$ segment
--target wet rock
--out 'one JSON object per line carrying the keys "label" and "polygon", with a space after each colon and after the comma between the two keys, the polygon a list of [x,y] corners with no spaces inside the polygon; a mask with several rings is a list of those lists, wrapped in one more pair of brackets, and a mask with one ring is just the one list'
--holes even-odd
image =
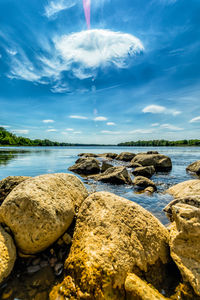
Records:
{"label": "wet rock", "polygon": [[126,161],[127,162],[132,160],[136,155],[136,154],[129,152],[123,152],[119,154],[116,158],[118,160]]}
{"label": "wet rock", "polygon": [[148,187],[152,187],[154,190],[155,192],[157,189],[155,183],[149,179],[145,177],[141,176],[138,176],[134,178],[133,184],[142,189],[144,189]]}
{"label": "wet rock", "polygon": [[141,176],[145,177],[150,178],[154,175],[155,171],[155,170],[154,166],[147,166],[145,167],[139,167],[135,168],[133,172],[132,172],[134,176]]}
{"label": "wet rock", "polygon": [[147,154],[159,154],[159,152],[157,151],[147,151]]}
{"label": "wet rock", "polygon": [[108,169],[114,166],[105,161],[102,162],[101,171],[102,173],[106,171]]}
{"label": "wet rock", "polygon": [[132,273],[129,273],[125,281],[126,299],[127,300],[131,300],[135,299],[140,300],[168,300],[154,288],[152,287],[147,283],[141,279],[136,275]]}
{"label": "wet rock", "polygon": [[98,155],[97,154],[89,153],[82,153],[78,154],[78,156],[82,156],[90,158],[94,157],[98,157]]}
{"label": "wet rock", "polygon": [[200,208],[190,205],[182,203],[177,203],[171,206],[173,224],[170,231],[170,252],[173,259],[180,271],[185,282],[189,282],[193,288],[196,294],[200,296],[200,267],[199,269],[200,261],[200,238],[199,240],[200,232]]}
{"label": "wet rock", "polygon": [[150,213],[135,203],[107,192],[99,192],[89,196],[83,203],[80,209],[76,224],[72,246],[68,257],[65,263],[65,271],[68,276],[64,278],[63,282],[54,288],[50,295],[50,299],[74,299],[78,299],[79,294],[83,297],[79,299],[112,299],[114,300],[125,299],[124,283],[128,273],[133,272],[145,274],[146,278],[156,286],[160,284],[163,279],[162,273],[169,259],[168,246],[168,230]]}
{"label": "wet rock", "polygon": [[24,176],[9,176],[0,181],[0,204],[2,203],[7,196],[16,186],[30,177]]}
{"label": "wet rock", "polygon": [[197,161],[196,161],[189,165],[186,169],[188,171],[197,174],[195,175],[200,175],[200,160],[199,160]]}
{"label": "wet rock", "polygon": [[127,167],[134,168],[142,167],[142,165],[138,163],[132,162],[130,162]]}
{"label": "wet rock", "polygon": [[150,194],[154,193],[155,190],[154,187],[148,186],[150,187],[145,188],[144,192],[148,193],[146,194]]}
{"label": "wet rock", "polygon": [[126,168],[124,167],[112,167],[108,169],[103,173],[92,177],[93,179],[107,183],[116,184],[132,184],[132,181],[130,177]]}
{"label": "wet rock", "polygon": [[69,170],[82,175],[87,175],[96,174],[100,172],[100,163],[97,159],[93,158],[88,158],[86,159],[81,159],[81,161],[70,167],[69,166]]}
{"label": "wet rock", "polygon": [[100,154],[97,156],[102,157],[113,159],[117,159],[115,158],[119,155],[115,153],[102,153],[104,154]]}
{"label": "wet rock", "polygon": [[200,180],[198,179],[194,180],[190,180],[182,182],[173,186],[166,191],[166,192],[170,194],[176,198],[182,198],[190,196],[199,196],[200,194]]}
{"label": "wet rock", "polygon": [[0,225],[0,283],[10,274],[14,266],[14,265],[16,258],[16,249],[12,238]]}
{"label": "wet rock", "polygon": [[131,162],[132,163],[138,163],[142,165],[143,166],[149,166],[153,165],[156,171],[170,171],[172,168],[172,164],[171,159],[167,156],[160,154],[139,154],[135,156]]}
{"label": "wet rock", "polygon": [[58,174],[47,174],[28,179],[16,187],[6,198],[0,208],[0,215],[1,221],[9,227],[14,235],[15,240],[18,247],[21,252],[27,254],[33,254],[41,251],[45,249],[58,239],[67,229],[71,223],[75,214],[75,208],[79,207],[88,194],[86,189],[81,181],[76,176],[69,174],[60,173]]}

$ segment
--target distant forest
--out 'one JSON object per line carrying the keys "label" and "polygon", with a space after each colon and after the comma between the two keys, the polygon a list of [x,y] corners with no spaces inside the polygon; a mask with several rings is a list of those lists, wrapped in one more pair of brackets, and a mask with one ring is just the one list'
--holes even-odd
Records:
{"label": "distant forest", "polygon": [[14,134],[11,133],[4,128],[2,127],[0,127],[0,146],[73,146],[73,144],[65,143],[54,142],[47,139],[43,140],[38,139],[32,140],[28,138],[24,137],[19,137]]}
{"label": "distant forest", "polygon": [[[51,141],[47,139],[42,140],[40,139],[36,139],[32,140],[28,138],[24,137],[19,137],[12,133],[8,131],[4,128],[0,126],[0,146],[113,146],[115,145],[111,145],[83,144],[75,144],[60,142],[62,143],[58,142]],[[116,146],[200,146],[200,140],[195,139],[193,140],[183,140],[175,141],[159,140],[143,141],[139,141],[133,142],[135,141],[120,143]]]}
{"label": "distant forest", "polygon": [[176,141],[160,140],[141,141],[140,140],[135,142],[135,141],[126,142],[122,143],[119,143],[118,146],[200,146],[200,140],[194,139],[190,140],[180,140]]}

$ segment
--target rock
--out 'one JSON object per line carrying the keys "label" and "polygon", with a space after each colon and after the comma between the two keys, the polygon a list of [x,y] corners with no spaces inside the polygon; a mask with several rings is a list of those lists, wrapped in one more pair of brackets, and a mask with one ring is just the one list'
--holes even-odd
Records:
{"label": "rock", "polygon": [[151,178],[155,172],[155,170],[154,166],[148,166],[144,167],[139,167],[135,168],[133,172],[132,172],[134,176],[141,176],[149,178]]}
{"label": "rock", "polygon": [[170,171],[172,168],[172,164],[171,159],[167,156],[160,154],[139,154],[135,156],[131,162],[132,163],[138,163],[142,165],[143,166],[148,166],[153,165],[156,171]]}
{"label": "rock", "polygon": [[147,192],[145,193],[150,194],[154,193],[155,190],[154,187],[148,186],[149,187],[145,188],[144,192]]}
{"label": "rock", "polygon": [[84,159],[81,159],[80,162],[79,162],[72,166],[68,168],[69,170],[82,175],[87,175],[96,174],[100,172],[100,163],[97,159],[93,158],[88,158]]}
{"label": "rock", "polygon": [[200,175],[200,160],[199,160],[197,161],[196,161],[189,165],[186,169],[188,171],[197,174],[195,175]]}
{"label": "rock", "polygon": [[0,220],[9,227],[14,235],[15,240],[20,252],[27,254],[33,254],[41,251],[45,249],[59,238],[67,229],[71,223],[75,214],[76,207],[79,207],[88,194],[86,189],[81,181],[76,176],[69,174],[60,173],[58,174],[47,174],[28,179],[17,186],[6,198],[0,208]]}
{"label": "rock", "polygon": [[16,258],[16,249],[12,238],[0,225],[0,283],[10,274],[14,266],[14,265]]}
{"label": "rock", "polygon": [[147,283],[141,279],[136,275],[132,273],[129,273],[125,281],[126,299],[127,300],[131,300],[135,299],[140,300],[165,300],[167,299],[154,288],[153,288]]}
{"label": "rock", "polygon": [[88,158],[97,157],[99,156],[97,154],[89,153],[81,153],[77,155],[79,156],[83,156]]}
{"label": "rock", "polygon": [[166,191],[166,192],[170,194],[176,198],[182,198],[190,196],[199,196],[200,194],[200,180],[198,179],[194,179],[196,180],[190,180],[182,182],[173,186]]}
{"label": "rock", "polygon": [[157,190],[155,183],[149,179],[145,177],[141,176],[138,176],[134,178],[133,184],[137,186],[142,189],[144,189],[148,187],[151,187],[155,190],[153,191]]}
{"label": "rock", "polygon": [[200,267],[199,269],[200,261],[200,238],[199,240],[200,232],[200,208],[190,205],[182,203],[176,203],[171,207],[172,213],[172,218],[174,221],[173,226],[171,226],[170,235],[170,251],[172,258],[178,267],[182,275],[184,281],[190,283],[194,290],[197,295],[200,296]]}
{"label": "rock", "polygon": [[116,184],[132,184],[132,180],[131,179],[126,168],[122,166],[123,167],[112,167],[108,169],[103,173],[92,177],[93,179],[107,183]]}
{"label": "rock", "polygon": [[131,201],[107,192],[98,192],[89,196],[83,203],[79,211],[72,243],[70,253],[65,263],[65,269],[67,276],[62,283],[55,287],[50,295],[50,299],[73,299],[70,295],[77,299],[81,295],[80,299],[107,299],[118,300],[125,299],[124,283],[128,273],[133,272],[137,274],[143,274],[148,281],[156,285],[163,280],[163,271],[169,260],[168,245],[168,230],[150,213],[137,204]]}
{"label": "rock", "polygon": [[127,162],[132,160],[136,155],[136,154],[129,152],[123,152],[119,154],[116,158],[118,160],[126,161]]}
{"label": "rock", "polygon": [[142,167],[142,165],[138,163],[130,162],[127,167],[134,168]]}
{"label": "rock", "polygon": [[1,204],[10,192],[19,184],[30,177],[24,176],[9,176],[0,181],[0,204]]}
{"label": "rock", "polygon": [[105,153],[97,155],[100,157],[111,158],[109,159],[114,159],[119,155],[115,153]]}
{"label": "rock", "polygon": [[159,152],[157,151],[147,151],[147,154],[159,154]]}
{"label": "rock", "polygon": [[110,164],[105,161],[102,162],[101,171],[102,173],[106,171],[108,169],[114,166]]}

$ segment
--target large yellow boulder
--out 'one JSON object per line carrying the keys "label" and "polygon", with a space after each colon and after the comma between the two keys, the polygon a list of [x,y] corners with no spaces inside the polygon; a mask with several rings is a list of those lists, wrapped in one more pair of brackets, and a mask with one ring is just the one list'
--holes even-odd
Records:
{"label": "large yellow boulder", "polygon": [[107,192],[98,192],[89,196],[83,203],[79,211],[74,234],[72,245],[69,256],[65,263],[66,274],[68,275],[61,284],[54,288],[50,295],[50,300],[61,299],[97,299],[116,300],[125,299],[124,287],[124,283],[128,273],[130,272],[146,274],[146,278],[155,284],[162,280],[162,273],[169,259],[168,236],[168,230],[150,213],[137,204],[131,201]]}
{"label": "large yellow boulder", "polygon": [[16,258],[16,249],[12,238],[0,225],[0,283],[10,274],[13,268]]}
{"label": "large yellow boulder", "polygon": [[31,254],[39,252],[45,249],[58,239],[67,229],[70,225],[74,217],[76,209],[88,195],[87,191],[83,184],[75,175],[61,173],[59,174],[47,174],[28,179],[18,185],[6,198],[0,208],[0,220],[10,228],[14,236],[17,246],[22,253]]}
{"label": "large yellow boulder", "polygon": [[191,196],[200,196],[200,180],[198,179],[194,180],[190,180],[182,182],[173,186],[166,191],[166,192],[170,194],[175,198],[181,198]]}

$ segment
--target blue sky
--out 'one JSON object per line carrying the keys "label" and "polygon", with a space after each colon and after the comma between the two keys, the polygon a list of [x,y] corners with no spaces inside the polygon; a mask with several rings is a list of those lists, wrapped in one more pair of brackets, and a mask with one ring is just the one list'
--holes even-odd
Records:
{"label": "blue sky", "polygon": [[12,0],[0,0],[0,125],[19,135],[35,138],[48,138],[52,140],[81,143],[114,143],[142,139],[166,139],[170,140],[200,138],[200,0],[91,0],[91,29],[87,30],[82,0]]}

